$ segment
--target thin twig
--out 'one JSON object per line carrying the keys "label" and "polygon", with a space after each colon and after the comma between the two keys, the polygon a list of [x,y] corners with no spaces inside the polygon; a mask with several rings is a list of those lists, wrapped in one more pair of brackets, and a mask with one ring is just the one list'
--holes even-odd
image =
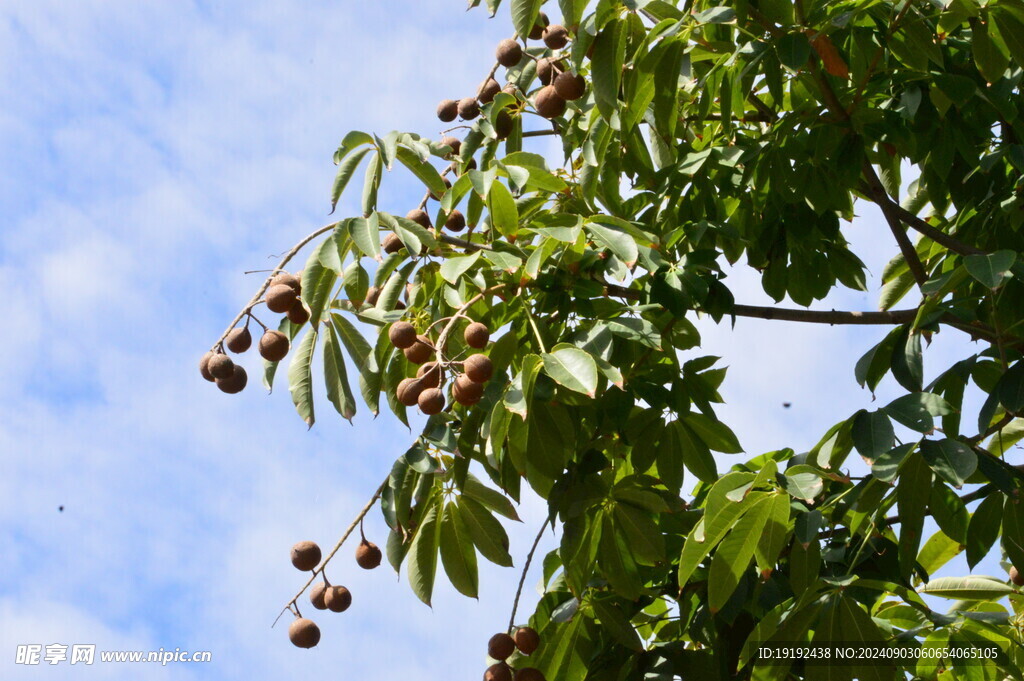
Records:
{"label": "thin twig", "polygon": [[529,568],[540,540],[548,524],[548,520],[546,518],[539,531],[527,556],[515,597],[508,627],[509,634],[511,634],[515,625],[515,619],[521,595]]}
{"label": "thin twig", "polygon": [[281,616],[293,606],[297,607],[297,602],[304,592],[315,580],[318,574],[322,573],[327,564],[338,551],[356,527],[361,527],[362,520],[374,506],[388,483],[390,476],[384,480],[370,499],[349,526],[330,552],[318,567],[313,570],[309,579],[296,595],[289,601],[275,620],[272,627],[277,623]]}

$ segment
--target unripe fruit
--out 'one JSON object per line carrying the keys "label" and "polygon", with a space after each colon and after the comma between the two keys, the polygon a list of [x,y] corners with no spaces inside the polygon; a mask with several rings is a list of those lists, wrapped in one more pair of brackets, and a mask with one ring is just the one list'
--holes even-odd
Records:
{"label": "unripe fruit", "polygon": [[445,228],[450,231],[459,232],[466,228],[466,221],[464,215],[458,210],[453,210],[448,216],[445,222]]}
{"label": "unripe fruit", "polygon": [[228,350],[237,354],[245,352],[251,347],[252,341],[252,337],[247,327],[233,329],[226,338],[225,345]]}
{"label": "unripe fruit", "polygon": [[566,109],[566,100],[559,95],[553,86],[549,85],[541,89],[535,97],[535,106],[537,113],[546,118],[551,119],[558,117],[565,113]]}
{"label": "unripe fruit", "polygon": [[478,87],[477,100],[482,104],[490,103],[501,90],[501,85],[493,78],[489,78]]}
{"label": "unripe fruit", "polygon": [[452,393],[455,400],[464,406],[472,406],[478,403],[482,398],[484,387],[482,383],[477,383],[464,374],[457,378],[453,385]]}
{"label": "unripe fruit", "polygon": [[319,582],[311,588],[309,597],[312,605],[319,610],[324,610],[328,608],[324,602],[326,591],[330,586],[324,582]]}
{"label": "unripe fruit", "polygon": [[260,355],[268,361],[277,362],[281,360],[287,355],[290,346],[290,342],[287,336],[282,332],[275,330],[267,330],[262,336],[259,342],[258,349]]}
{"label": "unripe fruit", "polygon": [[302,541],[295,544],[291,550],[291,561],[294,567],[302,571],[307,571],[312,570],[317,567],[322,557],[320,548],[317,544],[311,541]]}
{"label": "unripe fruit", "polygon": [[216,386],[223,392],[229,394],[236,394],[242,391],[245,387],[247,383],[247,374],[243,367],[234,364],[232,376],[222,379],[216,379]]}
{"label": "unripe fruit", "polygon": [[274,277],[271,281],[271,286],[280,285],[286,285],[290,287],[295,291],[297,295],[301,293],[301,280],[297,275],[293,275],[287,272],[281,272]]}
{"label": "unripe fruit", "polygon": [[356,549],[355,557],[358,565],[364,569],[374,569],[380,565],[382,558],[382,551],[373,543],[363,539]]}
{"label": "unripe fruit", "polygon": [[301,300],[296,300],[292,307],[288,310],[287,315],[288,319],[294,324],[300,326],[310,320],[310,314],[303,304]]}
{"label": "unripe fruit", "polygon": [[446,99],[439,103],[436,113],[440,121],[445,122],[450,122],[454,121],[458,114],[458,103],[456,100]]}
{"label": "unripe fruit", "polygon": [[529,627],[520,627],[515,633],[513,637],[516,646],[523,655],[530,655],[538,648],[540,641],[539,634],[533,629]]}
{"label": "unripe fruit", "polygon": [[568,42],[569,35],[567,30],[564,26],[557,24],[550,24],[544,30],[542,36],[543,41],[548,48],[555,50],[563,48]]}
{"label": "unripe fruit", "polygon": [[477,117],[480,113],[479,104],[474,97],[468,97],[460,100],[458,106],[458,113],[461,118],[465,120],[471,120]]}
{"label": "unripe fruit", "polygon": [[543,85],[550,85],[553,79],[559,72],[559,60],[549,57],[545,57],[538,60],[537,65],[537,74],[539,79]]}
{"label": "unripe fruit", "polygon": [[304,618],[296,618],[289,627],[289,640],[296,646],[302,648],[311,648],[317,645],[320,640],[321,634],[317,625],[311,620]]}
{"label": "unripe fruit", "polygon": [[208,369],[210,374],[216,379],[227,379],[233,375],[234,363],[227,355],[218,353],[211,358],[208,363]]}
{"label": "unripe fruit", "polygon": [[434,352],[431,341],[427,336],[418,335],[415,343],[403,350],[408,361],[414,364],[422,364],[426,362],[433,356]]}
{"label": "unripe fruit", "polygon": [[517,65],[521,60],[523,56],[523,51],[521,45],[513,39],[504,39],[498,45],[496,52],[496,58],[499,63],[507,68]]}
{"label": "unripe fruit", "polygon": [[464,361],[463,370],[468,377],[475,382],[480,383],[485,383],[493,376],[493,365],[490,359],[486,355],[478,353],[470,356]]}
{"label": "unripe fruit", "polygon": [[408,407],[416,405],[420,394],[424,388],[419,380],[413,378],[406,378],[400,381],[396,389],[396,397],[401,404]]}
{"label": "unripe fruit", "polygon": [[209,371],[209,361],[214,357],[214,353],[211,351],[207,351],[202,357],[199,366],[202,377],[206,380],[212,382],[216,380]]}
{"label": "unripe fruit", "polygon": [[1024,576],[1018,571],[1016,567],[1011,567],[1009,571],[1009,575],[1011,582],[1017,586],[1024,586]]}
{"label": "unripe fruit", "polygon": [[424,389],[429,388],[435,388],[439,386],[441,373],[437,362],[429,362],[422,365],[417,372],[417,377]]}
{"label": "unripe fruit", "polygon": [[383,251],[389,254],[391,254],[398,252],[404,247],[404,245],[400,238],[393,231],[386,236],[382,244]]}
{"label": "unripe fruit", "polygon": [[416,328],[410,323],[403,321],[399,321],[392,324],[389,330],[389,338],[391,342],[396,348],[403,349],[410,347],[416,342],[417,338]]}
{"label": "unripe fruit", "polygon": [[[440,141],[440,144],[449,146],[452,150],[452,155],[458,155],[461,149],[461,140],[452,136],[443,136]],[[429,219],[428,224],[423,226],[429,227]],[[449,187],[450,183],[448,183]]]}
{"label": "unripe fruit", "polygon": [[417,401],[420,409],[425,415],[433,415],[439,413],[444,409],[445,401],[444,396],[441,390],[437,388],[428,388],[421,392]]}
{"label": "unripe fruit", "polygon": [[514,678],[515,681],[546,681],[544,675],[537,669],[529,667],[525,667],[516,671]]}
{"label": "unripe fruit", "polygon": [[485,672],[483,679],[486,681],[512,681],[512,672],[509,666],[503,662],[499,662],[489,667]]}
{"label": "unripe fruit", "polygon": [[586,89],[586,81],[582,76],[573,74],[568,70],[557,75],[554,80],[553,85],[558,95],[564,99],[570,101],[577,100],[584,96]]}
{"label": "unripe fruit", "polygon": [[324,600],[327,608],[333,612],[338,613],[343,612],[349,608],[352,601],[352,597],[350,592],[345,586],[331,586],[326,590]]}
{"label": "unripe fruit", "polygon": [[498,138],[504,140],[510,136],[514,128],[514,119],[506,110],[502,110],[497,115],[493,127]]}
{"label": "unripe fruit", "polygon": [[407,213],[406,218],[426,228],[431,228],[431,222],[427,213],[423,210],[418,208],[412,210]]}
{"label": "unripe fruit", "polygon": [[473,322],[467,326],[464,332],[464,339],[467,345],[476,349],[483,349],[489,341],[489,330],[487,326],[480,322]]}
{"label": "unripe fruit", "polygon": [[549,18],[544,12],[540,12],[536,22],[528,36],[530,40],[538,40],[542,39],[544,30],[549,24]]}
{"label": "unripe fruit", "polygon": [[514,640],[506,633],[498,633],[491,637],[488,643],[488,655],[492,658],[498,660],[504,660],[513,654],[515,647]]}
{"label": "unripe fruit", "polygon": [[287,285],[279,284],[269,288],[266,293],[266,302],[268,309],[275,313],[286,313],[294,303],[297,297],[295,289]]}

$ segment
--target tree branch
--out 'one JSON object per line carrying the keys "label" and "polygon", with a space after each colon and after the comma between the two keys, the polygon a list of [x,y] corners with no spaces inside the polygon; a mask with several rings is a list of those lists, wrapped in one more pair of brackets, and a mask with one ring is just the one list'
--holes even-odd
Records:
{"label": "tree branch", "polygon": [[514,601],[508,628],[509,633],[511,634],[515,625],[515,618],[520,598],[524,585],[527,573],[540,540],[548,524],[548,520],[546,518],[539,531],[527,556],[525,564],[523,569]]}
{"label": "tree branch", "polygon": [[862,172],[866,179],[868,193],[880,208],[893,235],[918,286],[923,285],[928,278],[923,265],[914,246],[907,235],[902,221],[893,208],[895,204],[889,196],[872,165],[869,161],[865,160],[862,167]]}

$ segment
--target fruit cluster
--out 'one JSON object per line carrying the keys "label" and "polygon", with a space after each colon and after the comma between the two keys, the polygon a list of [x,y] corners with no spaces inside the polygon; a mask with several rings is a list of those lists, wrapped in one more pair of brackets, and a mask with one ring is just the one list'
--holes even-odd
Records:
{"label": "fruit cluster", "polygon": [[[309,598],[312,605],[317,609],[340,613],[348,609],[352,602],[351,592],[346,587],[330,584],[321,567],[320,572],[324,579],[311,588]],[[289,638],[294,645],[301,648],[311,648],[317,645],[321,637],[320,629],[312,620],[302,617],[296,609],[296,617],[289,627]],[[318,545],[311,541],[300,541],[291,548],[291,561],[294,567],[302,571],[316,570],[323,556]],[[373,569],[380,565],[382,557],[381,551],[374,543],[367,541],[364,535],[354,555],[357,563],[362,569]]]}
{"label": "fruit cluster", "polygon": [[538,669],[531,667],[520,667],[514,671],[507,661],[517,649],[522,655],[529,656],[539,647],[540,641],[539,634],[533,629],[529,627],[519,627],[512,636],[506,633],[498,633],[491,637],[488,643],[488,656],[498,661],[486,670],[484,674],[484,681],[545,681],[545,677]]}
{"label": "fruit cluster", "polygon": [[[200,371],[203,378],[216,384],[221,391],[230,394],[241,392],[247,384],[247,375],[244,368],[234,363],[224,350],[237,354],[245,353],[252,346],[252,338],[247,322],[244,327],[234,329],[228,333],[223,344],[208,352],[200,360]],[[293,324],[300,325],[309,320],[310,315],[301,298],[301,273],[295,275],[282,271],[271,280],[266,292],[264,301],[271,312],[284,313]],[[284,333],[265,327],[257,320],[265,330],[258,344],[258,353],[267,361],[278,362],[286,356],[290,348],[290,340]],[[248,320],[255,319],[249,312]]]}
{"label": "fruit cluster", "polygon": [[[440,413],[445,408],[445,396],[441,389],[446,368],[450,370],[456,363],[443,361],[434,343],[427,335],[419,334],[410,322],[399,321],[392,324],[388,332],[390,341],[396,348],[401,349],[409,363],[420,365],[415,377],[406,378],[400,381],[396,389],[396,397],[401,404],[408,406],[418,405],[423,413],[429,415]],[[457,376],[452,386],[452,396],[460,405],[471,406],[479,402],[483,395],[484,385],[493,376],[493,363],[484,353],[474,353],[461,362],[462,373]],[[469,348],[484,349],[489,341],[490,332],[486,325],[474,321],[464,331],[464,341]]]}

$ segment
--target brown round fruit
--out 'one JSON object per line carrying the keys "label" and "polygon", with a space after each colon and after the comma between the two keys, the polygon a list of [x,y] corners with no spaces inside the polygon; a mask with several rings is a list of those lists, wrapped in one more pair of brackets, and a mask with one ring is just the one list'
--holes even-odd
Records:
{"label": "brown round fruit", "polygon": [[560,72],[561,68],[559,60],[549,57],[545,57],[538,60],[537,65],[537,74],[539,79],[543,85],[547,85],[551,84],[553,78]]}
{"label": "brown round fruit", "polygon": [[410,347],[416,342],[417,338],[416,328],[410,323],[403,321],[399,321],[392,324],[389,330],[389,338],[391,342],[396,348],[403,349]]}
{"label": "brown round fruit", "polygon": [[553,83],[555,90],[559,96],[566,100],[571,101],[579,99],[584,96],[586,89],[586,81],[581,75],[575,75],[569,71],[565,71],[556,76]]}
{"label": "brown round fruit", "polygon": [[493,78],[489,78],[478,87],[477,100],[482,104],[490,103],[501,90],[501,85]]}
{"label": "brown round fruit", "polygon": [[544,12],[540,12],[536,22],[529,34],[529,39],[534,40],[538,40],[542,39],[544,30],[549,24],[549,18]]}
{"label": "brown round fruit", "polygon": [[233,361],[225,354],[217,353],[208,361],[208,372],[216,379],[227,379],[233,375],[234,365]]}
{"label": "brown round fruit", "polygon": [[236,354],[245,352],[251,347],[252,341],[251,335],[247,327],[233,329],[228,335],[225,342],[227,349]]}
{"label": "brown round fruit", "polygon": [[372,286],[367,290],[366,296],[365,303],[372,306],[376,304],[380,294],[380,288]]}
{"label": "brown round fruit", "polygon": [[209,361],[214,357],[214,353],[211,351],[207,351],[202,357],[199,366],[202,377],[206,380],[212,382],[216,380],[209,371]]}
{"label": "brown round fruit", "polygon": [[473,322],[467,326],[464,332],[464,339],[467,345],[475,349],[481,349],[485,347],[489,341],[489,330],[487,326],[480,322]]}
{"label": "brown round fruit", "polygon": [[502,89],[502,91],[510,95],[515,96],[517,92],[517,87],[515,83],[510,82],[505,85]]}
{"label": "brown round fruit", "polygon": [[512,681],[512,672],[509,666],[503,662],[499,662],[489,667],[485,672],[483,679],[486,681]]}
{"label": "brown round fruit", "polygon": [[376,568],[380,565],[382,558],[382,553],[380,549],[376,544],[367,541],[363,539],[356,549],[355,557],[358,565],[362,568],[367,570]]}
{"label": "brown round fruit", "polygon": [[319,610],[324,610],[328,608],[324,602],[326,591],[330,586],[324,582],[319,582],[311,588],[309,598],[312,605]]}
{"label": "brown round fruit", "polygon": [[216,386],[223,392],[229,394],[236,394],[242,391],[247,384],[247,375],[245,369],[239,365],[234,365],[232,376],[222,379],[216,379]]}
{"label": "brown round fruit", "polygon": [[421,392],[417,401],[419,407],[422,412],[427,415],[433,415],[439,413],[444,409],[445,403],[444,395],[440,389],[436,388],[428,388]]}
{"label": "brown round fruit", "polygon": [[289,627],[289,640],[296,646],[302,648],[311,648],[317,645],[320,640],[321,633],[317,625],[311,620],[304,618],[296,618]]}
{"label": "brown round fruit", "polygon": [[559,95],[553,86],[549,85],[542,88],[535,97],[535,106],[537,113],[546,118],[551,119],[558,117],[565,113],[566,109],[566,100]]}
{"label": "brown round fruit", "polygon": [[268,361],[277,362],[283,359],[288,353],[290,346],[290,342],[287,336],[282,332],[275,330],[267,330],[262,336],[259,342],[258,349],[260,355]]}
{"label": "brown round fruit", "polygon": [[515,681],[546,681],[544,675],[537,669],[530,667],[525,667],[516,671],[514,678]]}
{"label": "brown round fruit", "polygon": [[294,567],[302,571],[308,571],[316,568],[320,561],[322,556],[320,548],[315,542],[309,541],[300,541],[293,546],[291,550],[291,561]]}
{"label": "brown round fruit", "polygon": [[349,590],[343,586],[330,586],[325,593],[324,601],[328,609],[336,613],[344,612],[350,607],[352,600],[352,596]]}
{"label": "brown round fruit", "polygon": [[499,44],[496,50],[496,58],[499,63],[506,68],[516,66],[521,60],[523,56],[523,51],[521,45],[513,39],[504,39]]}
{"label": "brown round fruit", "polygon": [[443,122],[450,122],[454,121],[458,114],[458,103],[456,100],[446,99],[440,102],[436,111],[438,119]]}
{"label": "brown round fruit", "polygon": [[461,118],[465,120],[471,120],[477,117],[480,113],[479,104],[475,97],[467,97],[460,100],[458,106],[458,113]]}
{"label": "brown round fruit", "polygon": [[426,228],[431,228],[431,221],[426,211],[417,208],[412,210],[407,213],[406,218]]}
{"label": "brown round fruit", "polygon": [[511,656],[515,649],[514,639],[506,633],[498,633],[491,637],[488,643],[488,655],[492,658],[498,660],[504,660]]}
{"label": "brown round fruit", "polygon": [[440,384],[440,378],[441,372],[436,362],[428,362],[420,367],[416,375],[424,389],[429,388],[437,388]]}
{"label": "brown round fruit", "polygon": [[382,247],[385,252],[389,254],[396,253],[402,249],[404,245],[400,238],[393,232],[387,235],[382,243]]}
{"label": "brown round fruit", "polygon": [[463,374],[456,379],[453,385],[452,391],[454,399],[460,404],[464,406],[472,406],[478,403],[482,398],[484,387],[482,383],[478,383],[472,380],[467,376]]}
{"label": "brown round fruit", "polygon": [[434,353],[434,349],[432,343],[428,337],[423,335],[418,335],[415,343],[403,350],[407,360],[414,364],[422,364],[430,360]]}
{"label": "brown round fruit", "polygon": [[564,26],[557,24],[550,24],[544,30],[542,36],[543,41],[547,47],[554,50],[563,48],[568,43],[569,35],[567,30]]}
{"label": "brown round fruit", "polygon": [[529,627],[520,627],[515,633],[513,637],[516,646],[523,655],[530,655],[538,648],[540,641],[539,634],[533,629]]}
{"label": "brown round fruit", "polygon": [[281,272],[274,277],[271,281],[271,286],[280,285],[286,285],[290,287],[295,291],[297,295],[301,293],[301,282],[298,276],[285,272]]}
{"label": "brown round fruit", "polygon": [[1018,571],[1016,567],[1011,567],[1009,571],[1009,575],[1011,582],[1017,586],[1024,586],[1024,576]]}
{"label": "brown round fruit", "polygon": [[286,313],[297,299],[296,290],[289,286],[284,284],[270,286],[266,293],[266,302],[268,309],[275,313]]}
{"label": "brown round fruit", "polygon": [[[452,136],[443,136],[438,143],[449,146],[452,150],[452,155],[458,155],[461,149],[461,140]],[[429,227],[429,219],[428,224],[423,226]]]}
{"label": "brown round fruit", "polygon": [[303,304],[301,300],[296,300],[292,307],[288,310],[287,315],[288,319],[294,324],[300,326],[308,322],[310,318],[310,314]]}
{"label": "brown round fruit", "polygon": [[448,216],[445,222],[444,227],[450,231],[459,232],[466,228],[466,221],[464,215],[458,210],[453,210]]}
{"label": "brown round fruit", "polygon": [[400,381],[396,389],[396,397],[401,404],[408,407],[414,406],[417,404],[419,396],[423,389],[421,382],[414,378],[406,378]]}
{"label": "brown round fruit", "polygon": [[490,359],[484,354],[477,353],[469,356],[464,362],[463,367],[464,373],[473,381],[479,383],[486,383],[493,375],[493,365]]}
{"label": "brown round fruit", "polygon": [[497,115],[493,127],[498,138],[503,140],[508,138],[511,134],[514,128],[514,118],[505,110],[501,110]]}

